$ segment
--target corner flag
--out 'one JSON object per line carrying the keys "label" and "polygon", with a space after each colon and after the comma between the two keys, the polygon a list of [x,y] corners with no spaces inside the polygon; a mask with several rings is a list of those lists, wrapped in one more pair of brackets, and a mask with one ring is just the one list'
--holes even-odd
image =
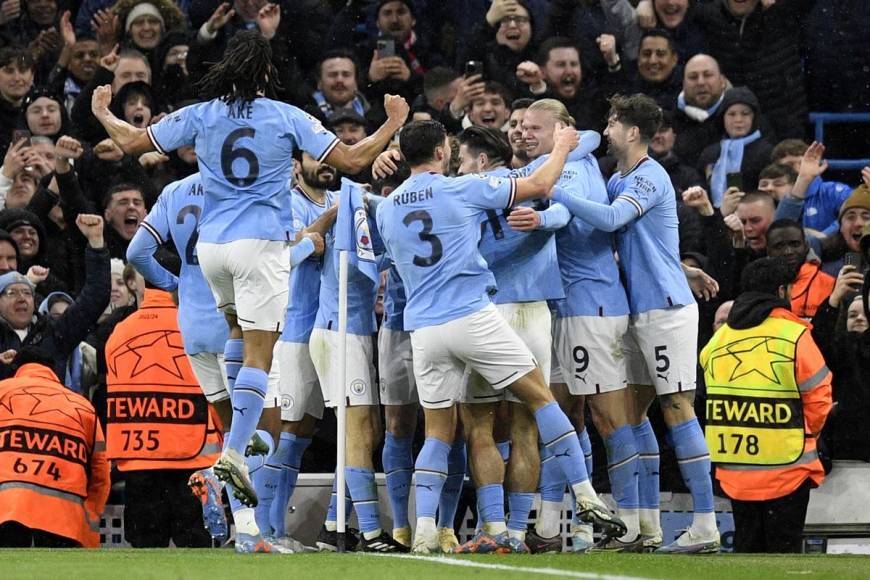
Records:
{"label": "corner flag", "polygon": [[368,217],[363,200],[363,192],[360,186],[346,178],[342,178],[341,185],[338,214],[335,228],[335,249],[348,251],[349,263],[360,271],[377,284],[381,281],[372,246],[372,241],[368,223]]}

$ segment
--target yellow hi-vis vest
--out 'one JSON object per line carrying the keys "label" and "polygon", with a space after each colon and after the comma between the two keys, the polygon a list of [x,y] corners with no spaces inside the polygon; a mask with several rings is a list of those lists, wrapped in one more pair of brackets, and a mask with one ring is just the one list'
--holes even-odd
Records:
{"label": "yellow hi-vis vest", "polygon": [[759,465],[786,465],[794,462],[803,454],[805,433],[802,402],[797,384],[795,362],[797,343],[806,327],[793,321],[768,317],[761,325],[743,330],[736,330],[726,325],[720,328],[703,350],[700,357],[707,389],[705,434],[712,462],[720,463]]}

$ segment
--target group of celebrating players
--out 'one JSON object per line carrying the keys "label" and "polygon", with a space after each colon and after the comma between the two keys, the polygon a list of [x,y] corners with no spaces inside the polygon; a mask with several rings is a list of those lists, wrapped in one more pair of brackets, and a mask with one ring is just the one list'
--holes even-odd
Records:
{"label": "group of celebrating players", "polygon": [[[132,127],[109,112],[110,87],[95,91],[92,110],[115,142],[130,155],[194,145],[201,172],[167,187],[131,243],[127,256],[152,285],[179,290],[179,322],[193,370],[228,431],[223,453],[212,469],[194,474],[191,484],[210,504],[220,500],[219,479],[228,486],[239,552],[293,553],[302,547],[286,535],[284,521],[302,458],[324,409],[347,398],[347,488],[359,521],[359,536],[346,539],[363,551],[433,553],[561,551],[560,519],[566,484],[574,499],[571,549],[705,554],[719,551],[708,450],[692,405],[696,379],[698,313],[694,295],[716,290],[712,279],[680,263],[675,192],[666,171],[646,153],[661,120],[661,109],[645,95],[613,98],[605,135],[619,171],[606,184],[593,154],[601,139],[597,132],[577,132],[565,106],[545,98],[513,112],[524,136],[525,154],[516,156],[501,132],[474,126],[458,135],[459,175],[447,176],[453,152],[446,130],[436,121],[405,122],[410,108],[402,98],[386,96],[387,121],[374,134],[352,146],[344,145],[317,121],[292,106],[269,99],[276,77],[268,43],[255,33],[240,33],[199,85],[205,101],[176,111],[145,130]],[[345,181],[340,192],[327,190],[338,171],[354,175],[373,163],[385,196],[366,194],[365,209],[372,240],[372,261],[386,276],[383,322],[378,330],[374,314],[379,284],[358,267],[350,268],[347,289],[347,386],[339,375],[338,303],[339,285],[334,229],[338,197],[353,195],[358,185]],[[657,395],[694,508],[693,524],[672,542],[664,545],[659,518],[658,443],[645,413]],[[602,502],[591,485],[591,446],[578,409],[585,401],[605,445],[616,515]],[[478,532],[461,546],[452,529],[467,464],[477,492]],[[384,464],[393,520],[391,534],[382,529],[372,455],[381,438],[380,404],[385,406]],[[183,261],[177,281],[154,257],[158,246],[171,239]],[[338,544],[336,489],[317,546],[334,550]],[[425,413],[425,443],[414,461],[411,446],[419,404]],[[526,530],[536,491],[542,497],[534,528]],[[412,480],[417,522],[412,536],[408,512]],[[379,374],[374,371],[372,335],[378,332]],[[398,131],[398,150],[383,151]],[[564,408],[579,422],[576,430]]]}

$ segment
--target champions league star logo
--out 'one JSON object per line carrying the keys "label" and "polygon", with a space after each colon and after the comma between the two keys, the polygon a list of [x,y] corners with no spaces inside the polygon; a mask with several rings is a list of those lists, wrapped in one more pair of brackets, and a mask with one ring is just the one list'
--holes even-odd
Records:
{"label": "champions league star logo", "polygon": [[364,208],[357,208],[354,215],[354,229],[356,240],[356,253],[358,258],[365,261],[374,262],[375,258],[372,246],[371,237],[368,225],[367,216],[366,212]]}

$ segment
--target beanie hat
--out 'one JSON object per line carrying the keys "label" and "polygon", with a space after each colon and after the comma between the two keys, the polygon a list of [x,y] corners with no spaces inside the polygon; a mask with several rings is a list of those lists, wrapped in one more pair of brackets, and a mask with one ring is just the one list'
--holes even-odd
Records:
{"label": "beanie hat", "polygon": [[26,276],[15,271],[12,271],[0,276],[0,293],[4,292],[10,285],[17,284],[25,284],[32,290],[35,288],[33,284]]}
{"label": "beanie hat", "polygon": [[142,16],[150,15],[156,18],[160,21],[162,27],[165,28],[165,22],[163,17],[157,7],[153,4],[146,2],[144,2],[137,5],[131,9],[126,18],[125,25],[125,31],[129,32],[132,24],[135,20]]}
{"label": "beanie hat", "polygon": [[838,216],[838,221],[841,221],[846,211],[853,208],[860,208],[870,210],[870,187],[864,184],[863,184],[855,188],[840,208]]}
{"label": "beanie hat", "polygon": [[415,15],[415,8],[412,0],[379,0],[375,14],[376,18],[379,13],[382,7],[390,2],[399,1],[407,6],[412,15]]}

